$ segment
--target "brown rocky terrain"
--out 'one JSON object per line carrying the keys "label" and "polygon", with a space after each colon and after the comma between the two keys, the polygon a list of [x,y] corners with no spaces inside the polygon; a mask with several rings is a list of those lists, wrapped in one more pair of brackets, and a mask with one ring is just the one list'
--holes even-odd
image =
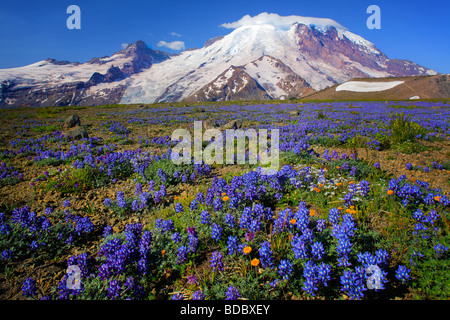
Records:
{"label": "brown rocky terrain", "polygon": [[450,99],[450,75],[444,74],[445,75],[422,76],[402,77],[380,78],[355,78],[348,81],[375,82],[405,81],[404,83],[387,90],[375,92],[363,92],[341,91],[336,91],[337,85],[328,88],[318,92],[313,93],[303,98],[309,100],[394,100],[408,100],[413,97],[421,99]]}

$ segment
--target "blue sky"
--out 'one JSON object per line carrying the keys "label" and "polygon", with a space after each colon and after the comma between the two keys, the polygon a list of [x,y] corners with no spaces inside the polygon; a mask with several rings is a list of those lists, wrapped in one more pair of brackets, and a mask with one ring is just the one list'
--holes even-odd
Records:
{"label": "blue sky", "polygon": [[[442,73],[450,73],[450,29],[449,25],[450,1],[446,0],[421,1],[413,0],[346,0],[296,1],[272,0],[245,1],[241,0],[213,1],[196,0],[182,1],[158,0],[154,1],[134,0],[87,1],[83,0],[43,0],[39,1],[4,1],[0,7],[0,28],[2,35],[0,50],[0,68],[18,67],[48,58],[84,62],[94,57],[108,56],[121,49],[122,44],[143,40],[150,47],[170,52],[178,52],[158,45],[162,40],[168,43],[175,41],[183,41],[186,48],[201,47],[205,41],[213,37],[229,33],[233,30],[222,28],[221,24],[234,22],[246,15],[254,16],[262,12],[276,13],[282,16],[293,15],[333,19],[353,32],[372,42],[390,58],[407,59]],[[369,16],[366,12],[367,6],[374,4],[381,8],[381,30],[369,30],[366,26],[366,21]],[[81,30],[68,30],[65,22],[69,16],[66,12],[67,7],[74,4],[81,8]]]}

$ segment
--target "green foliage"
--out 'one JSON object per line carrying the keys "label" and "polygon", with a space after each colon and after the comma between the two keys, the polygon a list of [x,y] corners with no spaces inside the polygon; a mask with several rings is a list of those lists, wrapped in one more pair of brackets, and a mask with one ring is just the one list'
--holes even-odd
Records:
{"label": "green foliage", "polygon": [[[361,179],[376,181],[382,179],[386,180],[389,177],[386,172],[376,168],[370,163],[364,160],[346,159],[342,159],[336,160],[329,161],[327,166],[329,174],[334,175],[339,173],[342,174],[347,175],[351,167],[355,166],[357,168],[356,175],[353,177],[358,180],[363,180]],[[346,173],[341,169],[343,165],[345,163],[347,163],[349,169]],[[337,169],[338,166],[340,169]]]}
{"label": "green foliage", "polygon": [[[195,171],[193,164],[182,164],[178,165],[174,164],[172,160],[168,159],[163,159],[158,161],[154,161],[146,168],[145,173],[145,178],[148,180],[152,180],[158,184],[162,182],[161,177],[158,173],[160,169],[164,171],[166,175],[167,179],[165,184],[170,185],[176,185],[182,181],[182,175],[186,173],[188,180],[191,174]],[[179,176],[176,176],[175,172],[179,172]]]}
{"label": "green foliage", "polygon": [[323,109],[321,109],[318,111],[317,118],[318,120],[325,119],[326,117],[324,113]]}
{"label": "green foliage", "polygon": [[341,146],[345,143],[343,141],[339,140],[339,137],[337,136],[332,137],[326,136],[318,136],[309,140],[309,143],[312,145],[318,145],[329,148],[330,147],[336,147]]}
{"label": "green foliage", "polygon": [[347,144],[349,148],[357,148],[366,147],[367,142],[371,141],[370,140],[370,138],[359,135],[356,136],[347,140]]}
{"label": "green foliage", "polygon": [[62,128],[58,125],[42,125],[31,128],[33,129],[31,130],[38,133],[44,133],[53,132],[61,129]]}
{"label": "green foliage", "polygon": [[284,165],[303,164],[309,164],[307,165],[315,164],[319,163],[318,158],[313,155],[311,155],[311,153],[304,151],[299,152],[301,153],[296,154],[292,151],[286,151],[281,154],[280,165]]}
{"label": "green foliage", "polygon": [[[414,276],[412,286],[414,294],[418,299],[448,299],[450,288],[450,253],[448,250],[438,254],[435,245],[440,244],[448,248],[450,247],[450,235],[441,219],[433,229],[430,228],[421,234],[414,235],[411,240],[407,256],[412,265],[411,269]],[[446,221],[450,216],[448,213],[445,219]]]}
{"label": "green foliage", "polygon": [[431,148],[424,145],[419,142],[421,141],[412,141],[408,140],[406,141],[400,142],[394,145],[392,149],[396,150],[401,153],[406,154],[411,154],[418,153],[431,150]]}
{"label": "green foliage", "polygon": [[13,176],[9,177],[3,179],[0,179],[0,187],[7,186],[11,186],[16,184],[20,182],[20,181],[17,177]]}
{"label": "green foliage", "polygon": [[411,115],[404,116],[404,112],[400,113],[400,114],[396,113],[390,123],[389,127],[392,131],[391,140],[396,143],[407,141],[409,140],[411,141],[415,141],[417,135],[425,135],[427,130],[419,124],[411,120]]}
{"label": "green foliage", "polygon": [[64,163],[64,161],[63,160],[49,157],[35,162],[35,165],[39,167],[46,167],[51,166],[56,167]]}
{"label": "green foliage", "polygon": [[55,118],[59,117],[62,113],[68,110],[82,110],[88,108],[84,106],[51,106],[49,107],[43,107],[37,108],[36,113],[40,118]]}
{"label": "green foliage", "polygon": [[[6,262],[17,261],[21,261],[26,258],[33,258],[35,263],[38,263],[62,257],[71,248],[84,242],[87,238],[74,236],[73,238],[74,225],[65,221],[63,212],[57,211],[48,215],[47,218],[51,221],[51,225],[46,229],[40,227],[35,230],[29,227],[24,226],[19,222],[15,222],[10,219],[3,221],[11,227],[8,233],[0,233],[0,252],[9,248],[12,252],[12,257]],[[65,241],[72,235],[72,241]],[[31,247],[33,243],[37,246],[35,248]],[[0,266],[3,262],[0,259]]]}
{"label": "green foliage", "polygon": [[106,185],[112,178],[105,173],[101,172],[96,168],[88,167],[80,169],[71,168],[60,172],[51,174],[48,180],[35,185],[35,190],[43,190],[44,192],[55,191],[62,195],[81,194],[91,189]]}

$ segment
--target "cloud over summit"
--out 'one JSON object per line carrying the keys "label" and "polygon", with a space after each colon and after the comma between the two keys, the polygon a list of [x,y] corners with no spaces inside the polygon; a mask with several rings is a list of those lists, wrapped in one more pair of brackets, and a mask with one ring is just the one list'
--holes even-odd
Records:
{"label": "cloud over summit", "polygon": [[306,17],[293,15],[287,16],[280,16],[279,14],[263,12],[253,17],[246,15],[237,21],[229,23],[224,23],[219,26],[229,29],[235,29],[244,26],[260,25],[267,24],[272,25],[276,27],[283,28],[290,28],[291,25],[295,23],[300,23],[308,25],[315,25],[321,27],[333,26],[338,29],[347,29],[332,19],[322,18]]}

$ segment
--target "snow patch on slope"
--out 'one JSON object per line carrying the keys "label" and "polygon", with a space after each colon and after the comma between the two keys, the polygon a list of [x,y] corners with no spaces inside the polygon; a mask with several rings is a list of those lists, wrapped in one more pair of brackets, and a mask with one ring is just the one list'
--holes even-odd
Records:
{"label": "snow patch on slope", "polygon": [[375,92],[384,91],[395,87],[399,85],[404,83],[404,81],[379,82],[373,82],[353,81],[348,81],[336,87],[335,90],[336,92],[341,91],[364,92]]}

